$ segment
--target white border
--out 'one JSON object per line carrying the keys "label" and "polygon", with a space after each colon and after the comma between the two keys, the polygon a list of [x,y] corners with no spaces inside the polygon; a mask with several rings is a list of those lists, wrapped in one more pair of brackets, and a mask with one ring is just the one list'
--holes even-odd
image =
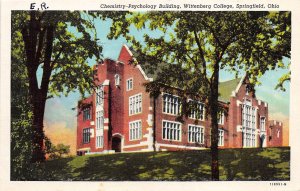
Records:
{"label": "white border", "polygon": [[[41,4],[41,0],[34,1],[24,0],[1,0],[1,51],[0,78],[1,98],[0,103],[1,107],[0,118],[0,180],[0,190],[23,190],[38,191],[43,189],[43,191],[62,190],[78,191],[85,190],[123,190],[138,191],[142,189],[145,191],[150,190],[165,190],[180,191],[188,189],[189,191],[200,190],[252,190],[300,190],[300,183],[298,180],[300,176],[300,165],[299,161],[300,151],[300,143],[298,138],[300,134],[300,129],[297,124],[300,124],[299,112],[300,98],[300,82],[299,78],[300,74],[300,70],[299,66],[300,60],[299,54],[300,38],[299,22],[300,18],[299,7],[299,0],[290,0],[286,1],[278,0],[267,1],[263,0],[259,1],[237,0],[223,1],[221,3],[230,4],[241,3],[272,3],[280,5],[280,10],[292,10],[292,60],[291,71],[292,69],[290,116],[290,134],[291,156],[291,180],[283,182],[288,186],[270,186],[270,182],[259,181],[225,182],[132,182],[40,182],[10,182],[9,166],[10,164],[10,146],[9,141],[10,133],[9,129],[10,125],[10,60],[10,12],[12,9],[17,10],[29,9],[29,4],[33,2]],[[77,0],[76,3],[72,0],[66,0],[62,1],[56,0],[47,1],[52,10],[97,10],[99,6],[100,1],[92,0]],[[219,3],[220,1],[189,0],[189,2],[208,4]],[[167,3],[176,3],[165,0],[151,0],[151,4],[164,2]],[[125,0],[115,0],[116,3],[123,3]],[[101,2],[111,3],[111,1],[105,0],[101,0]],[[214,9],[214,11],[219,11],[223,9]],[[136,3],[132,0],[127,2]],[[137,3],[147,3],[145,1]],[[279,10],[277,9],[267,9],[270,10]]]}

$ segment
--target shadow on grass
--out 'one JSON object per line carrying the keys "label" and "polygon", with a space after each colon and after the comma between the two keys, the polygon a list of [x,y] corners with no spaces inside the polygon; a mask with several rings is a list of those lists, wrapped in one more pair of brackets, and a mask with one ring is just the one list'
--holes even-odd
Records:
{"label": "shadow on grass", "polygon": [[240,149],[220,150],[220,166],[224,168],[220,174],[220,180],[261,180],[265,181],[270,180],[290,180],[290,147],[283,147],[281,148],[259,148]]}
{"label": "shadow on grass", "polygon": [[65,158],[47,161],[44,165],[45,171],[47,174],[45,178],[44,176],[44,180],[58,180],[56,181],[63,180],[73,180],[73,175],[71,174],[72,170],[71,166],[69,165],[67,165],[77,157],[68,157],[70,158]]}
{"label": "shadow on grass", "polygon": [[[180,152],[180,156],[178,152],[160,152],[156,153],[140,153],[122,154],[98,156],[90,156],[85,166],[74,171],[78,176],[76,176],[75,180],[83,180],[87,178],[90,180],[97,180],[138,181],[138,180],[147,181],[170,180],[168,181],[193,180],[208,180],[210,177],[209,167],[208,165],[210,158],[208,154],[204,154],[202,158],[199,158],[199,153],[193,152]],[[120,155],[117,158],[116,155]]]}
{"label": "shadow on grass", "polygon": [[[69,180],[110,181],[203,181],[210,180],[210,163],[211,159],[209,150],[204,150],[200,151],[155,152],[141,153],[123,153],[107,155],[93,155],[70,158],[48,161],[45,167],[50,174],[50,179],[55,180]],[[219,159],[220,157],[220,180],[289,180],[290,174],[290,149],[286,147],[284,148],[270,148],[260,149],[256,148],[250,149],[228,149],[220,150]]]}

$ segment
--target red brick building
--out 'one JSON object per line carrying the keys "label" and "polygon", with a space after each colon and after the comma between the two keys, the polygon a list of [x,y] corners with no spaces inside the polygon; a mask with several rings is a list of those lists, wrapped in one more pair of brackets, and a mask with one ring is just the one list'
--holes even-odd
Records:
{"label": "red brick building", "polygon": [[[96,89],[91,96],[83,100],[79,101],[78,109],[77,128],[77,155],[88,153],[129,152],[163,150],[204,149],[210,147],[210,120],[205,111],[204,104],[197,101],[197,110],[191,112],[189,116],[185,117],[184,123],[178,122],[177,118],[180,111],[181,104],[180,99],[176,94],[162,93],[156,98],[151,97],[149,93],[146,92],[144,83],[151,82],[155,76],[149,74],[139,65],[134,66],[129,62],[134,58],[132,53],[125,44],[122,48],[117,61],[107,59],[102,62],[97,64],[94,68]],[[268,104],[256,98],[255,93],[248,88],[246,78],[240,78],[228,81],[219,83],[219,103],[223,105],[227,112],[219,112],[219,148],[226,148],[257,147],[276,146],[282,146],[282,123],[274,121],[268,121]]]}

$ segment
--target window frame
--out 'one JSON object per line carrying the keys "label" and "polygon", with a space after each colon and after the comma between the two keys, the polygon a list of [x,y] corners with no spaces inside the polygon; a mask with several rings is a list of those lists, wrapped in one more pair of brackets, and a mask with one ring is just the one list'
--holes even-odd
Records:
{"label": "window frame", "polygon": [[[133,89],[133,78],[130,78],[126,80],[126,91],[134,90]],[[131,88],[129,85],[131,84]],[[132,83],[130,83],[130,82],[131,82]]]}
{"label": "window frame", "polygon": [[242,121],[241,119],[242,125],[243,147],[256,147],[257,145],[257,136],[256,131],[258,127],[259,124],[260,127],[260,122],[257,124],[258,113],[256,108],[253,106],[252,101],[253,100],[247,99],[245,98],[242,105],[241,109],[242,115]]}
{"label": "window frame", "polygon": [[[262,132],[266,132],[266,117],[264,116],[260,116],[260,131]],[[263,119],[265,120],[262,120]]]}
{"label": "window frame", "polygon": [[[172,141],[181,142],[182,140],[182,124],[178,122],[174,121],[164,120],[162,120],[162,130],[161,137],[162,135],[162,140],[168,141]],[[171,123],[179,125],[179,140],[168,138],[164,138],[165,131],[164,130],[164,122],[167,123]],[[171,132],[169,128],[169,133]],[[174,128],[173,129],[174,131]],[[176,133],[175,134],[176,136]],[[178,137],[178,134],[177,135]]]}
{"label": "window frame", "polygon": [[218,113],[218,124],[220,125],[224,125],[225,121],[225,112],[223,110],[219,110]]}
{"label": "window frame", "polygon": [[99,135],[97,136],[96,137],[96,148],[103,148],[104,146],[104,136],[103,135]]}
{"label": "window frame", "polygon": [[86,144],[90,143],[91,139],[91,128],[89,127],[87,128],[83,128],[82,138],[84,138],[82,140],[83,144]]}
{"label": "window frame", "polygon": [[[142,113],[143,109],[142,104],[143,106],[143,98],[142,93],[138,93],[138,94],[133,95],[128,98],[128,107],[129,111],[128,109],[129,116],[137,115],[138,114]],[[133,100],[131,104],[131,102],[132,98]],[[132,111],[131,109],[132,106]],[[139,100],[136,100],[137,99]]]}
{"label": "window frame", "polygon": [[225,135],[225,131],[222,129],[218,129],[218,146],[224,146],[224,142],[225,138],[224,139]]}
{"label": "window frame", "polygon": [[83,109],[83,121],[91,120],[91,107],[86,107],[84,108]]}
{"label": "window frame", "polygon": [[[143,136],[142,129],[142,120],[136,120],[134,121],[130,121],[128,127],[129,127],[128,136],[129,136],[128,140],[130,141],[134,141],[141,140]],[[133,126],[134,124],[136,126],[135,127]],[[133,134],[132,133],[133,131],[135,133]],[[138,125],[137,128],[136,125],[137,125]],[[138,133],[136,134],[136,131]],[[133,135],[134,135],[135,135],[134,137]],[[136,136],[136,135],[139,135],[137,136]]]}
{"label": "window frame", "polygon": [[196,100],[189,99],[188,102],[197,102],[197,105],[201,105],[200,108],[199,113],[200,115],[201,107],[202,105],[202,120],[201,118],[197,119],[197,115],[196,117],[197,114],[195,110],[192,110],[188,116],[188,117],[192,119],[196,119],[202,121],[206,120],[205,119],[205,104],[199,101],[194,101]]}
{"label": "window frame", "polygon": [[104,129],[104,112],[102,111],[97,111],[96,114],[96,130],[99,130]]}
{"label": "window frame", "polygon": [[[181,97],[179,96],[167,93],[163,93],[162,98],[162,113],[165,114],[176,116],[180,115],[182,107]],[[175,104],[176,103],[172,102],[174,100],[169,101],[165,101],[165,96],[170,96],[169,99],[178,99],[178,101],[176,105],[177,106],[174,106]],[[168,106],[165,106],[166,105]],[[169,107],[170,106],[172,107]]]}
{"label": "window frame", "polygon": [[120,83],[121,79],[119,74],[115,74],[114,79],[115,77],[115,86],[120,86]]}
{"label": "window frame", "polygon": [[102,85],[99,85],[96,89],[96,105],[103,105],[104,101],[104,89]]}
{"label": "window frame", "polygon": [[[205,140],[205,130],[204,126],[201,126],[192,124],[188,124],[188,141],[189,143],[193,143],[204,144]],[[190,140],[190,127],[192,128],[193,126],[196,130],[196,128],[199,128],[199,132],[194,131],[194,133],[198,133],[199,135],[199,140],[201,141],[197,142],[196,139],[198,138],[195,138],[195,141]]]}

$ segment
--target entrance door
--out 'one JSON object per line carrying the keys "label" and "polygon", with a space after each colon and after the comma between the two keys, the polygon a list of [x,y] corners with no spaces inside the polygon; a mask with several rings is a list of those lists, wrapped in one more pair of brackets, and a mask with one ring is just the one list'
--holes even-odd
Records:
{"label": "entrance door", "polygon": [[112,140],[112,150],[115,150],[115,152],[121,152],[121,139],[118,137],[113,137]]}
{"label": "entrance door", "polygon": [[266,146],[265,143],[265,135],[261,135],[260,140],[260,146],[261,148]]}

